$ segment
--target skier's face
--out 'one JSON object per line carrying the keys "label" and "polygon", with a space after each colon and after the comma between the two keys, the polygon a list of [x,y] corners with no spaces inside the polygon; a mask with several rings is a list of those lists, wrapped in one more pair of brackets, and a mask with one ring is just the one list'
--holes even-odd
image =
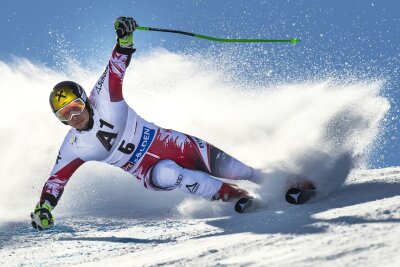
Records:
{"label": "skier's face", "polygon": [[86,128],[89,122],[89,117],[90,119],[89,112],[86,107],[79,115],[73,115],[71,119],[72,120],[67,121],[68,125],[78,130],[81,130]]}

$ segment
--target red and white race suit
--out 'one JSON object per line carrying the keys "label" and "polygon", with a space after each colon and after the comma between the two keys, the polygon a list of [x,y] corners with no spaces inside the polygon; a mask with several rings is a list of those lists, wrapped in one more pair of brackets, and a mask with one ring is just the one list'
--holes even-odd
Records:
{"label": "red and white race suit", "polygon": [[[123,78],[131,56],[125,54],[116,48],[113,52],[106,69],[97,82],[91,92],[89,99],[93,114],[93,127],[89,130],[81,131],[71,128],[64,139],[51,174],[44,186],[41,197],[42,202],[46,201],[54,207],[60,198],[64,188],[73,173],[86,161],[100,161],[119,167],[132,174],[143,183],[144,187],[156,190],[172,190],[173,186],[162,187],[157,185],[151,179],[151,169],[159,162],[163,160],[171,160],[184,169],[195,170],[218,177],[233,179],[248,179],[252,174],[252,169],[213,146],[198,138],[175,131],[161,128],[141,118],[126,102],[123,97],[122,90]],[[208,198],[219,189],[221,183],[215,183],[211,193],[201,193]],[[189,193],[194,193],[193,186],[197,191],[198,183],[186,186]],[[205,187],[204,191],[210,190]],[[180,184],[176,183],[176,187]]]}

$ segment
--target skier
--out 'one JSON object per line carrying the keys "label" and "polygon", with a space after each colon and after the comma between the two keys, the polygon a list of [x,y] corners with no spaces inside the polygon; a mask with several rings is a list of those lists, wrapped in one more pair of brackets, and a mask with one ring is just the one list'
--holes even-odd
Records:
{"label": "skier", "polygon": [[51,212],[57,204],[69,179],[76,170],[86,161],[100,161],[119,167],[135,176],[147,189],[158,190],[171,190],[178,188],[184,192],[212,200],[230,201],[245,197],[251,197],[249,193],[233,184],[223,182],[215,177],[236,180],[242,179],[260,183],[262,177],[261,173],[248,166],[214,146],[198,138],[172,130],[162,128],[141,118],[124,100],[122,92],[122,84],[125,71],[129,65],[132,54],[137,50],[133,46],[133,33],[137,25],[134,19],[129,17],[120,17],[115,20],[114,25],[117,35],[117,43],[107,66],[88,97],[80,85],[71,81],[63,81],[54,86],[49,99],[51,108],[58,119],[63,123],[71,127],[62,144],[52,171],[43,188],[40,199],[31,215],[32,225],[35,229],[44,230],[51,228],[54,224],[54,219]]}

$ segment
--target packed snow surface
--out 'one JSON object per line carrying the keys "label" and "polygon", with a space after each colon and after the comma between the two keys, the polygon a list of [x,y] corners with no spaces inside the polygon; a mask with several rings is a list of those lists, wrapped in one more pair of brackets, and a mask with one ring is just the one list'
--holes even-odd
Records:
{"label": "packed snow surface", "polygon": [[351,174],[346,184],[328,197],[318,197],[307,204],[296,206],[284,204],[249,214],[231,214],[227,216],[207,218],[190,218],[175,214],[165,214],[161,216],[147,216],[138,218],[133,214],[127,214],[123,217],[107,216],[59,216],[57,226],[46,232],[38,232],[30,228],[27,221],[9,222],[1,226],[0,243],[0,266],[58,266],[73,265],[96,266],[237,266],[399,266],[400,262],[400,195],[400,167],[387,169],[356,171]]}
{"label": "packed snow surface", "polygon": [[[200,137],[250,165],[263,171],[265,180],[261,186],[238,181],[244,188],[257,194],[268,208],[249,214],[235,214],[232,204],[211,202],[194,198],[178,191],[168,192],[153,192],[145,189],[133,177],[119,169],[99,163],[91,162],[84,164],[72,177],[59,204],[53,212],[56,218],[56,226],[47,232],[38,232],[30,227],[29,215],[39,199],[41,190],[56,159],[59,147],[68,128],[57,120],[48,107],[48,94],[52,86],[61,80],[75,80],[89,91],[102,73],[102,68],[81,68],[74,60],[66,61],[69,70],[56,71],[23,59],[17,59],[12,63],[0,62],[0,88],[7,88],[7,97],[0,108],[2,114],[0,167],[0,266],[52,266],[75,265],[118,266],[149,266],[153,265],[210,266],[220,265],[235,266],[318,266],[400,266],[400,229],[399,222],[400,168],[365,170],[370,149],[379,144],[382,123],[390,107],[389,101],[380,94],[384,80],[357,80],[347,77],[277,84],[241,82],[233,70],[227,69],[212,58],[180,55],[163,50],[156,50],[133,59],[124,80],[124,98],[144,118],[166,128],[171,128]],[[294,175],[301,176],[313,181],[318,189],[318,196],[303,206],[292,206],[284,202],[284,192]]]}

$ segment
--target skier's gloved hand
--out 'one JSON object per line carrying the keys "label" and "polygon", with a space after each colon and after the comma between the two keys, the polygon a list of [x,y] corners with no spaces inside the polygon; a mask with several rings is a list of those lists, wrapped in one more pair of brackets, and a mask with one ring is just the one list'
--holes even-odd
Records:
{"label": "skier's gloved hand", "polygon": [[118,44],[123,48],[132,48],[133,46],[133,32],[138,25],[134,19],[130,17],[119,17],[114,21],[114,25],[117,36]]}
{"label": "skier's gloved hand", "polygon": [[119,17],[114,21],[114,25],[118,38],[123,38],[131,34],[136,28],[138,26],[136,22],[133,18],[129,17]]}
{"label": "skier's gloved hand", "polygon": [[51,213],[52,207],[48,203],[44,202],[38,202],[35,208],[34,212],[31,213],[31,221],[32,227],[41,231],[46,230],[52,227],[54,224],[55,219]]}

